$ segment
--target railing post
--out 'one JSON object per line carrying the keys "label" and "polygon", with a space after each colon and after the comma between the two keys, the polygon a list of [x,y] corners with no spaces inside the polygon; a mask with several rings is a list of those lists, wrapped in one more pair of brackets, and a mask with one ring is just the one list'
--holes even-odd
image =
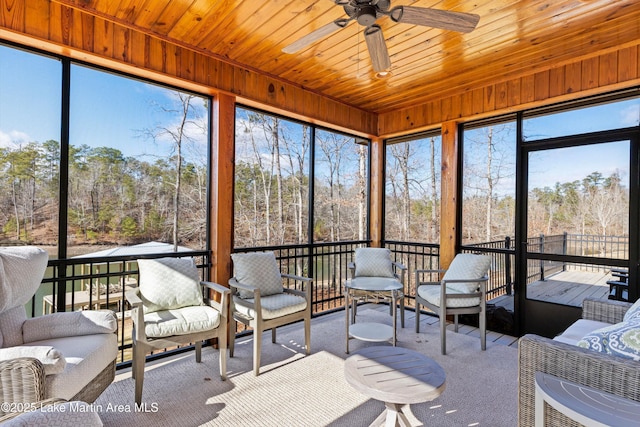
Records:
{"label": "railing post", "polygon": [[[543,281],[545,280],[544,264],[544,260],[541,259],[539,262],[540,276],[540,280]],[[543,252],[544,254],[544,234],[540,234],[539,252],[542,254]]]}
{"label": "railing post", "polygon": [[[505,268],[505,274],[506,294],[511,296],[512,292],[512,281],[511,270],[510,253],[507,252],[503,255],[505,256],[505,260],[504,264]],[[510,248],[511,240],[509,236],[505,236],[505,249],[508,251]]]}
{"label": "railing post", "polygon": [[[565,231],[563,234],[563,246],[562,253],[563,255],[567,255],[568,239],[568,233]],[[564,261],[562,265],[562,270],[563,272],[566,271],[566,264]]]}

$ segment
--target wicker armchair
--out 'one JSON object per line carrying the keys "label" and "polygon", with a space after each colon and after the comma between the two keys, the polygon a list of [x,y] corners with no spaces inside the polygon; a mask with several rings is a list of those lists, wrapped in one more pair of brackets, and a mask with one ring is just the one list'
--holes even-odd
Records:
{"label": "wicker armchair", "polygon": [[[56,313],[27,319],[24,305],[38,289],[47,265],[48,255],[44,250],[33,247],[2,247],[0,254],[0,403],[19,403],[23,407],[52,398],[93,402],[114,379],[117,353],[117,320],[115,314],[108,310]],[[0,408],[0,417],[15,411],[10,404],[7,408]]]}
{"label": "wicker armchair", "polygon": [[[534,426],[535,417],[535,371],[546,373],[630,399],[640,401],[640,362],[594,351],[535,335],[530,334],[522,337],[519,341],[519,360],[518,425],[522,427]],[[618,301],[587,299],[583,302],[582,318],[586,319],[614,324],[622,321],[624,314],[632,304]],[[547,408],[544,422],[544,426],[581,426],[552,408]]]}

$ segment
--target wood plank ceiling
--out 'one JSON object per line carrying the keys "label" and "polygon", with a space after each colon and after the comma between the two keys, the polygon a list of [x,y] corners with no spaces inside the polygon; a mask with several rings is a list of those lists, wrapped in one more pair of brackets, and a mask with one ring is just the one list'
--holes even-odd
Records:
{"label": "wood plank ceiling", "polygon": [[501,81],[616,47],[638,44],[640,40],[640,0],[392,0],[391,7],[404,5],[478,14],[480,20],[475,30],[467,34],[395,22],[385,15],[376,20],[383,30],[391,60],[391,76],[384,79],[376,78],[362,33],[363,27],[354,21],[295,54],[284,54],[282,49],[299,38],[337,19],[346,17],[345,11],[332,0],[55,0],[60,3],[221,59],[293,84],[372,113],[384,113],[430,101],[444,96],[468,91],[488,83]]}

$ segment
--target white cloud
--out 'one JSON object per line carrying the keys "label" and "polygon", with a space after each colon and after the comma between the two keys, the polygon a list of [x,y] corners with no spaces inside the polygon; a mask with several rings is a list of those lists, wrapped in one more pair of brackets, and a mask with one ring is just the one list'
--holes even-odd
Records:
{"label": "white cloud", "polygon": [[634,104],[629,106],[621,111],[622,124],[626,126],[637,126],[640,122],[640,104]]}
{"label": "white cloud", "polygon": [[14,130],[7,132],[0,130],[0,147],[9,147],[13,148],[18,146],[21,144],[26,143],[30,141],[29,135],[23,132]]}

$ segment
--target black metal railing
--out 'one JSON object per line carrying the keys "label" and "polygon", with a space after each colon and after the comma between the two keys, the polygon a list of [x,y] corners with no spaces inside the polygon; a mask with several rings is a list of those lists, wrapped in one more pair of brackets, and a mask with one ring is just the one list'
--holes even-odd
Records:
{"label": "black metal railing", "polygon": [[348,265],[353,259],[354,250],[358,247],[367,246],[368,241],[342,241],[323,243],[276,246],[271,246],[244,248],[236,248],[233,252],[273,251],[279,262],[280,268],[283,273],[295,274],[313,278],[312,303],[312,312],[313,316],[344,307],[344,282],[348,277]]}
{"label": "black metal railing", "polygon": [[[28,313],[33,316],[56,311],[68,311],[84,309],[108,308],[116,311],[120,320],[119,337],[119,366],[127,366],[130,362],[130,321],[124,296],[128,287],[137,286],[139,274],[136,260],[140,258],[181,257],[194,257],[203,280],[208,280],[211,263],[208,251],[185,252],[50,260],[42,285],[27,307]],[[313,317],[344,308],[344,282],[349,276],[348,265],[352,260],[356,248],[370,245],[368,241],[344,241],[340,242],[244,248],[236,248],[233,252],[244,252],[270,250],[274,251],[282,272],[314,278],[312,294],[312,311]],[[515,260],[513,240],[507,237],[503,240],[463,246],[463,252],[485,253],[492,258],[488,291],[488,299],[513,293],[514,268]],[[563,234],[555,236],[543,236],[529,239],[530,250],[571,254],[597,246],[613,253],[628,254],[628,239],[623,237],[613,238]],[[426,243],[393,241],[386,241],[384,246],[390,249],[395,260],[407,266],[407,301],[411,306],[415,296],[415,269],[439,269],[439,245]],[[529,266],[528,283],[543,279],[559,269],[557,265],[532,260]]]}
{"label": "black metal railing", "polygon": [[[41,286],[26,308],[32,317],[46,313],[78,310],[107,308],[115,311],[119,320],[118,336],[119,354],[118,365],[129,365],[131,358],[131,323],[125,299],[125,293],[129,288],[137,286],[139,277],[137,259],[150,259],[166,257],[182,258],[189,257],[194,259],[199,270],[201,279],[209,280],[210,260],[208,251],[191,251],[187,252],[101,257],[84,257],[50,260]],[[191,347],[185,346],[185,350]],[[171,349],[173,353],[177,349]]]}
{"label": "black metal railing", "polygon": [[502,240],[480,243],[465,246],[462,251],[468,253],[481,253],[491,257],[491,265],[489,273],[489,281],[487,287],[487,299],[490,300],[503,295],[511,295],[513,291],[515,272],[515,249],[513,241],[509,236]]}
{"label": "black metal railing", "polygon": [[384,246],[390,249],[394,260],[401,263],[407,267],[406,278],[406,296],[410,305],[414,305],[416,283],[415,270],[431,269],[439,269],[439,245],[427,243],[393,241],[387,240]]}

